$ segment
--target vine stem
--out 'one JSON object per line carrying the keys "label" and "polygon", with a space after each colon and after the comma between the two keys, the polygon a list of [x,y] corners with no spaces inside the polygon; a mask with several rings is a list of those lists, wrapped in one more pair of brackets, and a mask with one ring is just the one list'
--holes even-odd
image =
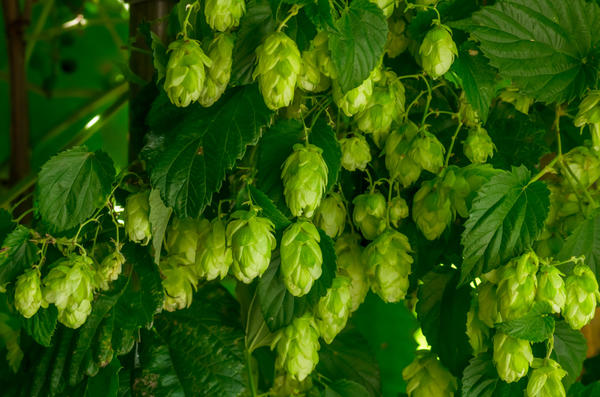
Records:
{"label": "vine stem", "polygon": [[288,14],[285,19],[281,22],[277,30],[277,32],[281,32],[284,27],[285,27],[287,22],[293,17],[298,14],[299,10],[303,7],[302,5],[294,4],[291,8]]}
{"label": "vine stem", "polygon": [[449,148],[445,158],[444,167],[445,168],[448,166],[451,155],[452,154],[454,145],[459,132],[462,127],[462,121],[459,121],[458,126],[456,130],[451,139],[450,147]]}
{"label": "vine stem", "polygon": [[423,126],[426,120],[431,102],[432,98],[432,91],[431,86],[428,81],[426,76],[422,74],[422,77],[427,87],[427,95],[425,107],[423,115],[421,122],[421,127]]}
{"label": "vine stem", "polygon": [[186,16],[183,22],[182,30],[182,34],[184,39],[188,38],[187,30],[189,24],[190,27],[191,25],[189,21],[191,14],[196,7],[200,7],[199,6],[198,0],[193,3],[189,4],[186,6],[187,10]]}
{"label": "vine stem", "polygon": [[525,189],[551,171],[553,167],[559,159],[559,156],[557,156],[549,163],[537,174],[526,184],[523,189]]}
{"label": "vine stem", "polygon": [[247,370],[251,395],[253,397],[257,397],[257,389],[254,380],[252,366],[252,357],[250,352],[248,348],[245,348],[245,356],[247,363]]}

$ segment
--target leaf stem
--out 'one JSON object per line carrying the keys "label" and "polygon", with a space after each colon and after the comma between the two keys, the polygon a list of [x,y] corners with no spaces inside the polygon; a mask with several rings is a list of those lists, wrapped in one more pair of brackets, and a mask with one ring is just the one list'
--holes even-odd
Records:
{"label": "leaf stem", "polygon": [[288,14],[285,19],[281,22],[277,30],[277,32],[281,32],[284,27],[286,27],[287,22],[293,17],[298,14],[299,10],[304,6],[302,5],[294,4],[290,9],[289,13]]}
{"label": "leaf stem", "polygon": [[257,395],[257,389],[254,380],[252,366],[252,357],[250,352],[247,347],[246,349],[245,347],[245,356],[247,364],[247,372],[248,376],[251,395],[252,397],[256,397]]}
{"label": "leaf stem", "polygon": [[429,110],[432,98],[432,90],[427,78],[425,75],[421,75],[427,87],[427,94],[425,107],[423,115],[421,122],[421,127],[423,127],[425,123]]}
{"label": "leaf stem", "polygon": [[188,25],[192,26],[189,20],[191,16],[192,11],[197,7],[199,7],[199,4],[197,0],[193,2],[195,3],[188,4],[186,7],[187,11],[186,16],[183,22],[182,30],[182,34],[184,39],[188,39],[188,36],[187,31]]}

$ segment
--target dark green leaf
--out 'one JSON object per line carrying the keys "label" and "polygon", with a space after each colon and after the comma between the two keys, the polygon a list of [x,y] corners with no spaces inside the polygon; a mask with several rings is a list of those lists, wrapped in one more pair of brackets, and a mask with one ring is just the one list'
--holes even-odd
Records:
{"label": "dark green leaf", "polygon": [[151,44],[153,59],[153,65],[157,72],[157,82],[160,82],[165,76],[166,70],[166,66],[168,62],[167,48],[160,38],[157,34],[151,31],[150,33],[151,37]]}
{"label": "dark green leaf", "polygon": [[336,29],[333,21],[332,10],[329,0],[317,0],[309,2],[304,8],[305,13],[315,26],[321,29],[325,29],[329,28]]}
{"label": "dark green leaf", "polygon": [[[442,23],[446,24],[452,21],[465,18],[469,16],[479,8],[475,1],[471,0],[448,0],[437,3],[437,9],[441,17]],[[433,9],[423,10],[419,9],[416,15],[411,19],[407,29],[409,36],[417,42],[421,42],[426,33],[431,29],[433,20],[437,18],[437,14]]]}
{"label": "dark green leaf", "polygon": [[90,152],[84,147],[77,147],[61,153],[51,158],[40,170],[38,181],[38,200],[40,213],[44,221],[49,223],[55,230],[60,231],[69,229],[81,223],[91,216],[95,210],[103,205],[111,191],[111,187],[115,177],[115,170],[112,161],[108,155],[102,151]]}
{"label": "dark green leaf", "polygon": [[462,397],[508,397],[521,395],[524,388],[523,381],[515,383],[506,383],[499,379],[496,369],[492,361],[492,355],[489,353],[482,353],[470,360],[469,364],[465,369],[462,378]]}
{"label": "dark green leaf", "polygon": [[257,188],[253,186],[250,186],[250,190],[254,203],[262,209],[262,215],[266,217],[272,221],[275,227],[275,231],[281,231],[291,224],[291,221],[277,208],[273,202],[267,195]]}
{"label": "dark green leaf", "polygon": [[154,188],[149,195],[149,203],[150,207],[149,220],[151,225],[152,243],[154,250],[154,262],[159,265],[163,241],[168,223],[173,209],[165,206],[160,197],[160,192]]}
{"label": "dark green leaf", "polygon": [[582,383],[573,384],[569,390],[568,395],[570,397],[593,397],[600,396],[600,382],[595,382],[584,386]]}
{"label": "dark green leaf", "polygon": [[596,276],[600,281],[600,212],[596,212],[591,218],[587,219],[580,223],[567,239],[558,256],[559,260],[567,260],[574,256],[585,256],[585,263],[589,266]]}
{"label": "dark green leaf", "polygon": [[37,259],[37,246],[30,241],[31,235],[31,230],[24,226],[20,225],[5,237],[0,253],[0,290],[8,283],[13,281],[26,269],[36,263]]}
{"label": "dark green leaf", "polygon": [[100,370],[97,375],[89,379],[86,386],[85,397],[117,397],[119,388],[119,372],[122,367],[118,359],[114,358],[110,364]]}
{"label": "dark green leaf", "polygon": [[481,187],[472,205],[469,218],[465,224],[465,230],[462,236],[464,262],[461,269],[461,282],[466,282],[480,274],[491,270],[528,248],[541,232],[548,212],[549,204],[549,192],[545,184],[539,181],[528,184],[531,176],[529,170],[522,166],[495,176],[488,182]]}
{"label": "dark green leaf", "polygon": [[554,332],[555,322],[554,317],[548,315],[533,313],[520,318],[498,324],[497,324],[496,328],[504,333],[517,338],[531,341],[532,342],[542,342],[548,339]]}
{"label": "dark green leaf", "polygon": [[10,213],[6,210],[2,208],[0,208],[0,241],[4,241],[4,240],[9,233],[14,229],[15,225],[12,221],[12,217]]}
{"label": "dark green leaf", "polygon": [[341,16],[335,23],[336,31],[330,31],[329,40],[329,47],[331,51],[332,61],[337,71],[338,79],[342,92],[346,92],[360,85],[369,75],[379,62],[383,53],[388,31],[386,20],[380,8],[367,0],[355,0],[343,12]]}
{"label": "dark green leaf", "polygon": [[367,396],[369,392],[365,387],[358,383],[346,379],[338,380],[327,386],[325,390],[325,397],[362,397]]}
{"label": "dark green leaf", "polygon": [[577,330],[573,330],[565,321],[557,321],[554,334],[554,348],[552,354],[552,358],[557,361],[564,370],[569,373],[563,379],[563,383],[568,388],[581,374],[583,363],[586,357],[587,349],[587,343],[585,338],[581,332]]}
{"label": "dark green leaf", "polygon": [[319,229],[320,239],[319,245],[322,252],[323,261],[322,268],[322,274],[320,278],[316,280],[306,298],[311,306],[313,306],[317,304],[320,298],[326,294],[328,288],[330,288],[335,277],[337,267],[336,262],[337,257],[336,257],[333,240],[325,234],[325,232]]}
{"label": "dark green leaf", "polygon": [[328,167],[328,181],[326,191],[327,192],[337,183],[338,177],[341,167],[341,151],[340,146],[336,138],[335,133],[331,127],[324,118],[319,118],[311,131],[309,139],[311,143],[321,148],[323,151],[322,155]]}
{"label": "dark green leaf", "polygon": [[31,318],[22,320],[23,327],[30,336],[38,343],[43,346],[48,347],[51,345],[52,338],[56,328],[58,312],[54,305],[50,305],[47,309],[40,308],[36,314]]}

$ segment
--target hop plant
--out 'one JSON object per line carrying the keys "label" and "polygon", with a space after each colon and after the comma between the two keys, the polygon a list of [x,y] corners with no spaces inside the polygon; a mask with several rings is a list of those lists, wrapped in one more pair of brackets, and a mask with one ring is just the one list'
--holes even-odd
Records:
{"label": "hop plant", "polygon": [[409,397],[453,397],[458,387],[456,378],[444,367],[434,354],[429,351],[419,350],[416,354],[414,361],[402,370],[402,375],[407,384],[406,391]]}
{"label": "hop plant", "polygon": [[556,361],[548,358],[544,359],[534,359],[534,367],[537,361],[541,362],[537,368],[533,370],[529,376],[526,392],[526,397],[565,397],[566,393],[561,379],[567,374]]}
{"label": "hop plant", "polygon": [[332,193],[323,199],[315,214],[314,221],[315,225],[321,229],[330,237],[334,239],[343,233],[345,227],[346,213],[346,208],[339,194],[335,193]]}
{"label": "hop plant", "polygon": [[327,185],[328,173],[328,168],[322,156],[322,149],[312,144],[296,144],[293,148],[293,152],[287,159],[283,165],[281,176],[283,181],[285,200],[293,216],[299,216],[312,217],[314,212],[319,205]]}
{"label": "hop plant", "polygon": [[301,55],[295,42],[282,32],[274,32],[267,37],[262,45],[257,48],[256,52],[258,59],[258,65],[253,75],[253,79],[258,77],[258,83],[266,105],[269,109],[274,110],[290,105],[294,97],[294,92],[298,76],[300,72],[302,61]]}
{"label": "hop plant", "polygon": [[93,299],[95,273],[93,267],[93,261],[88,256],[72,255],[56,262],[43,280],[43,292],[44,300],[48,303],[52,303],[58,308],[58,320],[67,327],[75,329],[80,327],[86,320],[91,311],[91,303]]}
{"label": "hop plant", "polygon": [[318,326],[321,335],[326,343],[330,344],[333,340],[345,327],[349,316],[351,312],[352,303],[351,290],[351,280],[346,277],[337,275],[334,279],[325,296],[321,297],[315,309],[314,316]]}
{"label": "hop plant", "polygon": [[195,263],[198,238],[198,227],[199,223],[197,220],[190,218],[174,218],[172,222],[167,229],[165,243],[165,248],[169,255],[177,255],[182,258],[187,265],[191,265]]}
{"label": "hop plant", "polygon": [[400,180],[404,187],[408,187],[418,179],[422,170],[421,166],[414,161],[408,155],[409,150],[411,149],[412,143],[419,131],[417,125],[410,121],[408,121],[399,128],[391,132],[386,140],[384,149],[385,157],[385,164],[391,178]]}
{"label": "hop plant", "polygon": [[343,94],[338,84],[333,83],[333,98],[337,106],[343,111],[346,116],[351,117],[356,114],[365,110],[369,103],[370,99],[373,94],[373,87],[374,83],[371,75],[358,86],[344,93]]}
{"label": "hop plant", "polygon": [[241,18],[244,14],[246,10],[245,0],[206,0],[204,12],[207,24],[214,30],[223,32],[238,26]]}
{"label": "hop plant", "polygon": [[408,48],[410,41],[406,34],[406,21],[402,18],[392,18],[387,21],[389,27],[387,39],[385,47],[385,50],[389,58],[395,58],[404,52]]}
{"label": "hop plant", "polygon": [[196,274],[204,276],[208,280],[212,280],[218,278],[223,279],[227,274],[233,260],[231,247],[227,246],[226,231],[225,223],[220,218],[216,218],[211,221],[206,220],[198,227],[200,229],[195,262]]}
{"label": "hop plant", "polygon": [[330,81],[321,72],[318,61],[318,52],[314,49],[302,51],[302,63],[298,79],[298,86],[308,92],[317,92],[322,91],[328,88]]}
{"label": "hop plant", "polygon": [[396,302],[404,298],[409,286],[408,276],[411,271],[411,265],[414,259],[410,256],[411,248],[409,242],[406,236],[401,233],[394,230],[388,230],[368,245],[363,254],[363,260],[366,266],[372,290],[376,293],[386,302]]}
{"label": "hop plant", "polygon": [[368,0],[371,2],[376,5],[382,10],[385,17],[388,18],[391,16],[394,10],[395,2],[395,0]]}
{"label": "hop plant", "polygon": [[161,270],[163,277],[162,284],[165,296],[163,303],[163,308],[170,312],[187,308],[191,305],[193,297],[197,284],[197,279],[194,273],[193,267],[182,263],[181,259],[176,256],[170,256],[161,263]]}
{"label": "hop plant", "polygon": [[490,338],[490,330],[483,321],[481,321],[478,315],[478,299],[473,299],[470,309],[467,313],[466,332],[469,342],[469,343],[473,350],[473,354],[476,356],[480,353],[488,351],[488,345]]}
{"label": "hop plant", "polygon": [[294,319],[292,323],[280,332],[274,342],[277,352],[276,367],[284,369],[287,373],[297,380],[302,381],[313,371],[319,361],[318,351],[320,347],[319,340],[319,331],[314,319],[308,312],[302,316]]}
{"label": "hop plant", "polygon": [[27,270],[17,278],[15,286],[15,293],[14,300],[16,309],[20,312],[23,317],[30,318],[36,314],[42,304],[42,293],[40,275],[39,269],[36,268]]}
{"label": "hop plant", "polygon": [[386,200],[381,193],[365,193],[354,198],[353,202],[354,206],[353,217],[354,224],[359,228],[363,236],[369,240],[373,240],[385,230],[385,218],[387,205]]}
{"label": "hop plant", "polygon": [[433,240],[438,239],[452,221],[453,215],[450,198],[446,189],[437,185],[433,180],[424,182],[421,188],[417,192],[414,197],[412,213],[412,217],[419,229],[428,240]]}
{"label": "hop plant", "polygon": [[480,127],[470,129],[467,138],[463,143],[463,151],[467,158],[473,163],[477,164],[487,162],[488,157],[492,157],[495,147],[486,130]]}
{"label": "hop plant", "polygon": [[432,173],[436,173],[440,170],[444,163],[444,158],[445,148],[437,138],[432,134],[426,131],[422,131],[411,143],[411,146],[408,155],[412,160],[422,168]]}
{"label": "hop plant", "polygon": [[438,25],[431,29],[426,35],[419,49],[419,53],[424,71],[434,79],[436,79],[445,74],[450,68],[456,56],[458,56],[458,52],[449,28],[442,25]]}
{"label": "hop plant", "polygon": [[564,306],[566,301],[566,295],[565,284],[562,277],[562,273],[554,266],[550,265],[544,265],[542,267],[537,275],[537,282],[536,301],[549,303],[554,313],[560,313]]}
{"label": "hop plant", "polygon": [[579,105],[578,112],[574,120],[574,125],[577,127],[582,127],[587,124],[591,125],[592,136],[594,148],[596,151],[600,150],[600,91],[596,90],[593,90],[583,99]]}
{"label": "hop plant", "polygon": [[594,274],[588,266],[584,264],[579,264],[574,267],[572,274],[566,278],[566,303],[562,314],[569,325],[574,329],[580,329],[591,321],[594,316],[596,307],[596,301],[598,294],[598,284]]}
{"label": "hop plant", "polygon": [[353,135],[355,136],[343,138],[339,141],[342,154],[341,163],[344,168],[349,171],[354,171],[357,169],[364,171],[367,165],[371,160],[370,146],[364,136],[357,134]]}
{"label": "hop plant", "polygon": [[238,210],[231,215],[231,220],[226,228],[227,244],[231,247],[232,251],[233,263],[231,269],[233,274],[236,278],[244,283],[248,284],[255,278],[262,275],[269,265],[271,258],[271,252],[275,249],[276,241],[273,232],[274,226],[272,222],[266,218],[257,216],[255,211]]}
{"label": "hop plant", "polygon": [[533,355],[530,344],[528,341],[515,338],[500,332],[496,332],[493,339],[494,350],[493,353],[493,361],[496,367],[499,377],[507,383],[511,383],[517,381],[526,375],[533,360]]}
{"label": "hop plant", "polygon": [[166,76],[164,84],[164,88],[171,102],[178,107],[186,107],[191,103],[197,101],[205,88],[206,72],[206,67],[212,66],[212,60],[206,56],[198,41],[187,38],[182,38],[171,43],[168,48],[168,52],[170,52],[169,60],[166,67]]}
{"label": "hop plant", "polygon": [[467,100],[463,90],[459,98],[459,106],[458,119],[465,125],[471,128],[475,128],[480,127],[480,119],[479,115],[475,109],[471,105]]}
{"label": "hop plant", "polygon": [[131,241],[145,245],[147,245],[151,238],[151,227],[149,219],[149,191],[144,191],[128,196],[126,200],[125,211],[125,231]]}
{"label": "hop plant", "polygon": [[337,260],[338,274],[350,278],[350,289],[351,303],[350,308],[351,312],[356,311],[366,297],[370,286],[367,277],[366,270],[362,256],[363,249],[359,242],[361,237],[357,234],[344,234],[337,239],[334,246]]}
{"label": "hop plant", "polygon": [[502,321],[498,306],[497,287],[495,284],[486,281],[481,283],[478,287],[478,292],[477,296],[478,300],[477,304],[478,308],[477,313],[480,320],[489,328],[493,328],[495,324]]}
{"label": "hop plant", "polygon": [[208,48],[208,55],[212,62],[208,69],[205,86],[198,100],[201,105],[205,107],[211,106],[219,99],[226,89],[230,79],[232,64],[232,56],[234,45],[234,40],[232,34],[223,33],[218,35],[210,44]]}
{"label": "hop plant", "polygon": [[320,70],[323,75],[328,78],[333,79],[337,78],[336,68],[333,64],[329,50],[328,43],[328,36],[326,31],[320,31],[314,36],[312,43],[312,47],[316,53],[317,61]]}
{"label": "hop plant", "polygon": [[534,252],[531,251],[510,261],[502,270],[499,281],[497,291],[501,316],[504,321],[512,320],[526,315],[530,310],[535,300],[537,284],[536,274],[539,266],[539,260]]}
{"label": "hop plant", "polygon": [[[567,169],[568,167],[569,178],[573,176],[585,190],[590,187],[600,179],[600,157],[587,147],[579,146],[574,148],[564,155],[564,164]],[[571,185],[567,182],[566,182],[569,187],[571,191]],[[577,211],[580,209],[577,205]]]}
{"label": "hop plant", "polygon": [[407,218],[409,215],[409,209],[405,199],[399,196],[393,198],[389,204],[389,218],[390,222],[394,227],[398,227],[401,220]]}
{"label": "hop plant", "polygon": [[125,262],[125,258],[123,254],[117,249],[104,258],[100,264],[96,272],[96,284],[103,290],[108,290],[109,288],[110,282],[117,280],[122,271],[122,266]]}
{"label": "hop plant", "polygon": [[298,221],[288,227],[284,232],[282,237],[280,250],[281,258],[281,271],[284,283],[291,294],[295,296],[303,296],[309,292],[315,280],[321,276],[323,259],[321,250],[319,245],[320,237],[319,233],[315,226],[310,222],[306,221]]}

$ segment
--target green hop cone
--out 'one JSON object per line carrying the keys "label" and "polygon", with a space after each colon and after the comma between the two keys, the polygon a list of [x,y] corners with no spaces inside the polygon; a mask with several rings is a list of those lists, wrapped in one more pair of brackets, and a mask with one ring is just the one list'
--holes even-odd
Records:
{"label": "green hop cone", "polygon": [[473,350],[473,354],[476,356],[480,353],[488,351],[488,346],[490,339],[490,330],[483,321],[480,320],[478,313],[478,299],[473,299],[470,309],[467,313],[466,332],[469,342],[469,343]]}
{"label": "green hop cone", "polygon": [[280,250],[281,258],[281,273],[285,284],[289,292],[295,296],[303,296],[309,292],[315,280],[321,276],[323,259],[321,249],[319,245],[320,237],[318,230],[310,221],[298,221],[289,226],[283,233]]}
{"label": "green hop cone", "polygon": [[441,169],[444,163],[444,158],[445,148],[437,138],[432,134],[426,131],[424,131],[411,141],[411,146],[408,155],[411,159],[423,169],[435,174]]}
{"label": "green hop cone", "polygon": [[366,269],[364,264],[362,255],[363,249],[359,243],[361,238],[358,234],[348,234],[341,235],[335,242],[336,263],[338,268],[338,274],[348,277],[350,280],[351,312],[356,311],[365,299],[370,286],[367,278]]}
{"label": "green hop cone", "polygon": [[276,363],[276,368],[281,368],[298,381],[302,381],[313,371],[317,364],[319,359],[318,353],[320,346],[318,328],[314,319],[308,312],[302,316],[294,319],[292,323],[281,331],[275,341],[277,354]]}
{"label": "green hop cone", "polygon": [[385,47],[385,50],[389,58],[395,58],[404,52],[408,48],[410,41],[406,33],[406,21],[402,18],[396,18],[392,17],[392,19],[388,20],[388,25],[389,27],[387,39]]}
{"label": "green hop cone", "polygon": [[434,240],[440,237],[444,231],[451,223],[454,215],[452,209],[450,198],[446,189],[435,183],[435,180],[423,182],[422,186],[414,196],[412,212],[412,217],[419,229],[428,240]]}
{"label": "green hop cone", "polygon": [[407,382],[406,391],[409,397],[453,397],[458,387],[456,378],[445,368],[431,351],[418,350],[416,354],[414,361],[402,370],[403,379]]}
{"label": "green hop cone", "polygon": [[42,303],[42,293],[39,269],[29,269],[17,278],[15,286],[15,306],[24,318],[30,318],[36,314]]}
{"label": "green hop cone", "polygon": [[385,155],[385,164],[392,179],[398,179],[406,188],[418,179],[421,173],[422,168],[407,155],[411,148],[412,144],[418,133],[418,127],[412,121],[408,121],[400,127],[392,132],[386,139],[384,151]]}
{"label": "green hop cone", "polygon": [[191,103],[197,101],[205,88],[206,72],[206,67],[212,66],[212,61],[206,55],[197,41],[186,38],[182,38],[171,43],[168,48],[168,52],[170,52],[169,60],[166,67],[166,76],[164,84],[164,88],[171,102],[178,107],[186,107]]}
{"label": "green hop cone", "polygon": [[298,86],[308,92],[319,92],[328,88],[330,83],[329,79],[321,73],[318,61],[318,51],[314,49],[310,50],[302,51],[302,64],[298,78]]}
{"label": "green hop cone", "polygon": [[67,327],[75,329],[80,327],[86,320],[91,311],[91,303],[93,299],[95,273],[93,267],[93,262],[89,257],[76,255],[72,255],[67,258],[62,259],[55,263],[47,275],[43,280],[43,292],[44,300],[48,303],[52,303],[58,308],[58,320]]}
{"label": "green hop cone", "polygon": [[326,31],[319,31],[313,39],[311,48],[312,47],[316,53],[318,67],[323,75],[328,78],[333,79],[337,78],[336,68],[333,64],[329,50],[328,43],[328,36]]}
{"label": "green hop cone", "polygon": [[197,284],[197,279],[192,266],[184,264],[178,256],[170,256],[161,262],[161,270],[163,277],[162,284],[165,296],[163,303],[163,308],[170,312],[187,308],[191,305],[193,297]]}
{"label": "green hop cone", "polygon": [[356,133],[354,136],[340,139],[340,145],[342,154],[341,163],[344,168],[349,171],[354,171],[357,169],[364,171],[367,165],[372,159],[369,145],[365,137]]}
{"label": "green hop cone", "polygon": [[110,282],[117,280],[122,271],[122,267],[125,262],[125,258],[123,254],[117,249],[102,260],[96,272],[96,284],[103,290],[108,290],[110,286]]}
{"label": "green hop cone", "polygon": [[439,0],[416,0],[415,3],[416,4],[429,6],[433,6],[437,4]]}
{"label": "green hop cone", "polygon": [[561,379],[568,374],[563,370],[557,362],[548,358],[546,359],[534,359],[534,367],[539,360],[540,366],[532,371],[529,377],[526,392],[526,397],[565,397],[566,393]]}
{"label": "green hop cone", "polygon": [[[574,176],[579,183],[584,189],[588,189],[590,187],[600,179],[600,158],[590,149],[584,146],[577,146],[564,155],[564,164],[568,169],[569,178]],[[572,190],[571,185],[566,181],[569,190]],[[577,205],[577,211],[579,211],[579,207]]]}
{"label": "green hop cone", "polygon": [[535,99],[520,92],[518,88],[514,87],[509,87],[500,93],[500,97],[502,101],[513,104],[518,111],[522,113],[527,115],[530,107]]}
{"label": "green hop cone", "polygon": [[596,151],[600,150],[600,91],[596,90],[593,90],[583,99],[579,106],[577,115],[574,120],[574,125],[577,127],[581,127],[587,124],[591,126],[592,137],[594,149]]}
{"label": "green hop cone", "polygon": [[197,268],[196,273],[204,277],[208,280],[212,280],[218,277],[222,279],[226,276],[233,261],[232,252],[231,247],[227,247],[226,230],[225,223],[221,220],[216,218],[209,222],[206,220],[201,224],[197,248],[195,267]]}
{"label": "green hop cone", "polygon": [[301,382],[284,372],[276,375],[271,388],[268,393],[268,397],[308,397],[307,391],[308,393],[313,387],[312,378],[308,377]]}
{"label": "green hop cone", "polygon": [[125,231],[130,240],[143,245],[147,245],[151,238],[151,227],[149,219],[149,191],[145,191],[127,196],[125,208]]}
{"label": "green hop cone", "polygon": [[485,163],[487,159],[492,157],[495,147],[486,130],[480,127],[477,127],[469,130],[468,136],[463,143],[463,151],[467,158],[473,163],[478,164]]}
{"label": "green hop cone", "polygon": [[497,290],[500,311],[503,321],[508,321],[522,317],[529,312],[535,300],[537,284],[536,274],[539,266],[539,260],[534,252],[529,252],[512,260],[503,268],[501,272]]}
{"label": "green hop cone", "polygon": [[391,16],[394,10],[395,2],[395,0],[368,0],[379,7],[382,11],[385,17],[388,18]]}
{"label": "green hop cone", "polygon": [[438,25],[431,29],[426,35],[419,49],[419,53],[424,71],[434,79],[436,79],[445,74],[450,68],[455,58],[458,54],[457,48],[454,42],[449,28],[442,25]]}
{"label": "green hop cone", "polygon": [[183,259],[185,264],[190,265],[195,264],[198,238],[198,229],[199,221],[191,218],[174,218],[172,222],[166,230],[165,249],[169,255],[178,255]]}
{"label": "green hop cone", "polygon": [[459,106],[458,119],[465,125],[471,128],[475,128],[480,126],[480,118],[478,113],[467,100],[464,91],[462,91],[459,100]]}
{"label": "green hop cone", "polygon": [[354,206],[353,217],[353,222],[360,230],[363,236],[368,240],[373,240],[385,230],[385,220],[387,205],[385,197],[380,193],[365,193],[355,197],[353,201]]}
{"label": "green hop cone", "polygon": [[315,309],[314,316],[318,326],[321,335],[326,343],[330,344],[333,340],[345,327],[350,314],[352,305],[351,290],[351,279],[343,276],[336,276],[333,281],[325,296],[321,297]]}
{"label": "green hop cone", "polygon": [[297,80],[302,64],[302,59],[296,43],[282,32],[274,32],[267,37],[262,45],[257,48],[256,52],[258,59],[258,65],[253,75],[254,79],[258,77],[258,83],[266,105],[269,109],[274,110],[288,106],[292,103]]}
{"label": "green hop cone", "polygon": [[594,316],[596,307],[596,299],[598,292],[598,284],[594,274],[588,266],[584,264],[579,264],[573,269],[573,273],[566,278],[566,303],[562,315],[570,326],[574,329],[580,329],[591,321]]}
{"label": "green hop cone", "polygon": [[341,88],[334,81],[333,88],[333,99],[337,106],[343,111],[346,116],[351,117],[356,114],[365,110],[367,107],[373,94],[373,86],[374,84],[372,76],[367,77],[360,85],[342,94]]}
{"label": "green hop cone", "polygon": [[241,18],[244,14],[246,10],[245,0],[206,0],[204,12],[207,24],[214,30],[223,32],[238,26]]}
{"label": "green hop cone", "polygon": [[367,246],[363,253],[363,260],[366,266],[372,290],[376,293],[386,302],[397,302],[405,297],[409,284],[408,276],[411,272],[411,265],[414,259],[410,256],[411,248],[409,242],[406,236],[394,230],[388,230],[381,235]]}
{"label": "green hop cone", "polygon": [[244,283],[248,284],[255,278],[263,274],[270,264],[272,250],[274,250],[276,245],[276,241],[273,233],[274,225],[269,219],[257,216],[255,211],[248,211],[240,210],[233,213],[226,229],[227,241],[232,250],[233,263],[231,269],[232,273],[236,278]]}
{"label": "green hop cone", "polygon": [[330,237],[334,239],[342,234],[345,228],[346,214],[346,208],[339,193],[332,193],[322,200],[322,201],[316,212],[314,219],[315,225],[321,229]]}
{"label": "green hop cone", "polygon": [[494,350],[493,353],[493,361],[496,367],[500,379],[508,383],[516,382],[526,375],[533,360],[533,353],[529,341],[518,339],[500,332],[496,332],[493,339]]}
{"label": "green hop cone", "polygon": [[477,289],[478,310],[477,311],[478,317],[488,328],[493,328],[495,324],[502,321],[498,307],[497,288],[495,284],[486,281],[480,284]]}
{"label": "green hop cone", "polygon": [[299,216],[312,217],[315,210],[319,206],[327,185],[328,173],[328,168],[322,156],[322,149],[312,144],[295,144],[293,148],[293,153],[288,157],[283,165],[282,170],[281,177],[283,181],[285,201],[293,216]]}
{"label": "green hop cone", "polygon": [[537,284],[536,301],[548,303],[552,308],[552,311],[557,314],[561,312],[566,302],[566,293],[565,284],[563,280],[562,273],[554,266],[544,264],[537,275]]}
{"label": "green hop cone", "polygon": [[401,220],[407,218],[409,215],[409,209],[405,199],[399,196],[393,198],[389,204],[389,218],[390,222],[393,226],[397,228]]}
{"label": "green hop cone", "polygon": [[224,33],[218,35],[210,44],[208,48],[208,55],[212,62],[207,74],[205,87],[198,100],[203,107],[208,107],[214,104],[221,96],[225,91],[230,80],[232,64],[232,57],[234,45],[234,40],[233,35]]}

